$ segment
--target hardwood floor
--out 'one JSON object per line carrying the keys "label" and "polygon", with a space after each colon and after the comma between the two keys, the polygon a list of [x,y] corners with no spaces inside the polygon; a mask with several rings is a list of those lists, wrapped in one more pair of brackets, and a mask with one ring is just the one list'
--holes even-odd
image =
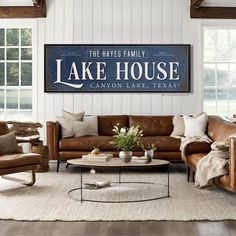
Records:
{"label": "hardwood floor", "polygon": [[157,222],[153,221],[143,222],[33,222],[11,221],[0,221],[0,236],[47,236],[77,236],[136,236],[176,236],[232,236],[236,235],[236,221],[210,222]]}

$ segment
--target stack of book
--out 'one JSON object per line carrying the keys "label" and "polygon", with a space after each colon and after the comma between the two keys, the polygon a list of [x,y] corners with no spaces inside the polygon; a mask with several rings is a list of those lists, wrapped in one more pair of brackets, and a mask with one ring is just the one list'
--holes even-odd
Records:
{"label": "stack of book", "polygon": [[97,180],[89,182],[88,183],[84,183],[84,188],[89,189],[97,189],[102,188],[109,187],[111,186],[111,182],[109,180],[105,181],[95,181]]}
{"label": "stack of book", "polygon": [[105,162],[111,160],[113,157],[113,155],[108,153],[102,153],[95,155],[93,154],[83,155],[82,158],[83,161],[87,161],[100,162]]}
{"label": "stack of book", "polygon": [[144,164],[147,163],[147,158],[144,156],[139,157],[137,156],[133,156],[131,162],[136,163]]}

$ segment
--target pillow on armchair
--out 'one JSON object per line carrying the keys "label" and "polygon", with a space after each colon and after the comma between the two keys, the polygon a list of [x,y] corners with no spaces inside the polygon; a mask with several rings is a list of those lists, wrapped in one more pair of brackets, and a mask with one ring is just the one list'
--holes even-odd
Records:
{"label": "pillow on armchair", "polygon": [[17,153],[18,151],[18,147],[15,134],[13,133],[7,133],[9,134],[1,135],[0,138],[0,155],[11,154]]}

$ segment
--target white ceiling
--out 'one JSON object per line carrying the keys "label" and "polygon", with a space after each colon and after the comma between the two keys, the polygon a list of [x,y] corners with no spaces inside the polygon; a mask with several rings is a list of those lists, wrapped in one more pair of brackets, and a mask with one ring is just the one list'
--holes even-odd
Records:
{"label": "white ceiling", "polygon": [[236,7],[236,0],[205,0],[202,4],[201,6],[210,7]]}
{"label": "white ceiling", "polygon": [[32,0],[0,0],[0,6],[33,6],[33,4]]}

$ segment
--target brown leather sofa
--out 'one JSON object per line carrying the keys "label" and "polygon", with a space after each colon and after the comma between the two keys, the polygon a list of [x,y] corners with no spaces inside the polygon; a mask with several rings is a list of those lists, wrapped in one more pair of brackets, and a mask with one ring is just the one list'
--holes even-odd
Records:
{"label": "brown leather sofa", "polygon": [[[60,161],[74,158],[78,158],[91,151],[94,147],[98,147],[104,152],[112,153],[116,156],[118,156],[118,150],[108,143],[112,140],[113,133],[112,130],[115,124],[119,123],[120,127],[128,127],[139,124],[145,135],[141,138],[141,143],[153,143],[157,146],[157,150],[154,155],[154,158],[158,158],[168,160],[172,162],[183,162],[180,150],[180,140],[169,136],[173,130],[172,120],[174,116],[132,116],[122,115],[114,116],[98,116],[98,130],[99,136],[82,137],[62,139],[61,136],[61,129],[58,122],[47,122],[47,143],[49,147],[49,155],[51,160],[58,160],[58,171],[59,167]],[[225,141],[228,137],[236,132],[236,125],[218,116],[209,116],[208,120],[207,133],[210,138],[214,141],[218,140]],[[220,177],[214,181],[219,186],[231,191],[236,191],[236,148],[235,139],[231,139],[230,158],[230,171],[229,175]],[[186,163],[188,171],[188,180],[189,178],[190,169],[194,171],[199,160],[211,150],[210,143],[192,143],[187,146],[187,158]],[[135,147],[133,151],[134,155],[143,155],[143,152],[140,147]]]}
{"label": "brown leather sofa", "polygon": [[[181,157],[181,153],[179,149],[180,145],[180,140],[169,136],[173,130],[173,126],[172,122],[173,116],[138,116],[116,115],[110,116],[98,116],[98,132],[99,136],[80,137],[61,139],[61,129],[58,122],[47,122],[47,144],[49,147],[49,157],[53,160],[58,160],[58,169],[61,160],[66,160],[80,157],[89,152],[95,147],[99,148],[103,152],[113,153],[114,156],[118,156],[119,152],[110,143],[112,140],[114,134],[112,130],[115,125],[119,124],[120,127],[129,127],[133,125],[139,125],[145,135],[139,140],[143,143],[154,143],[158,148],[153,157],[168,160],[172,162],[182,162]],[[134,147],[133,154],[136,155],[143,155],[142,149],[138,146]]]}
{"label": "brown leather sofa", "polygon": [[[209,116],[208,121],[207,133],[210,138],[214,141],[226,141],[231,135],[236,134],[236,124],[229,121],[218,116]],[[187,178],[189,182],[190,172],[193,171],[193,177],[195,172],[198,161],[203,157],[208,154],[211,150],[210,143],[199,143],[195,142],[187,145],[186,152],[186,160],[185,160],[187,167]],[[230,138],[230,157],[229,174],[214,179],[214,183],[219,186],[229,191],[236,192],[236,138]]]}
{"label": "brown leather sofa", "polygon": [[[17,152],[9,154],[1,155],[0,156],[0,176],[1,176],[5,179],[14,181],[19,182],[23,184],[28,186],[32,186],[35,183],[36,179],[35,175],[35,171],[37,167],[41,162],[42,160],[40,155],[33,153],[23,153],[20,148]],[[20,172],[24,172],[27,171],[31,171],[32,173],[32,180],[29,182],[25,182],[25,181],[7,176],[6,175]],[[9,133],[9,130],[6,123],[4,122],[0,122],[0,135],[3,135]]]}

